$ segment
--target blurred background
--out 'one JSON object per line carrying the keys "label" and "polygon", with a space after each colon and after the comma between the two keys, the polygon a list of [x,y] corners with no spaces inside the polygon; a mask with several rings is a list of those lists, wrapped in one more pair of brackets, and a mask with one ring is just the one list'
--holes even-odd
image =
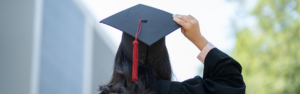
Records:
{"label": "blurred background", "polygon": [[[214,45],[237,60],[242,65],[243,69],[242,73],[247,87],[245,91],[249,94],[300,94],[300,50],[297,49],[300,47],[300,0],[25,0],[1,0],[0,5],[0,94],[99,94],[98,86],[108,83],[111,77],[113,65],[114,57],[121,40],[122,32],[109,26],[99,23],[99,21],[125,9],[140,3],[164,10],[174,14],[191,14],[199,21],[200,25],[201,33]],[[173,71],[173,81],[183,81],[198,75],[203,76],[203,64],[196,58],[200,51],[187,39],[181,34],[180,28],[166,37],[166,43],[169,53]]]}

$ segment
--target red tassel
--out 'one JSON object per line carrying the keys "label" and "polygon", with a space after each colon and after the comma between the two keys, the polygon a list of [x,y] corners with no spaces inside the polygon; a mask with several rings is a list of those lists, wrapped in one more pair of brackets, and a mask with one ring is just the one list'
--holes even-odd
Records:
{"label": "red tassel", "polygon": [[138,80],[138,41],[135,40],[133,43],[134,47],[133,48],[133,57],[132,62],[133,60],[132,65],[132,69],[133,67],[132,74],[132,81],[134,81]]}
{"label": "red tassel", "polygon": [[133,46],[133,51],[132,66],[132,81],[134,81],[138,80],[138,44],[139,44],[137,40],[137,37],[141,30],[141,26],[142,18],[139,22],[138,28],[136,33],[135,40],[133,42],[134,48]]}

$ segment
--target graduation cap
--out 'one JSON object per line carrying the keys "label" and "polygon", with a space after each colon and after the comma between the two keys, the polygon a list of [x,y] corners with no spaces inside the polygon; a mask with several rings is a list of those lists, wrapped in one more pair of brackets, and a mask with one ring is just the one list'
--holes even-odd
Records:
{"label": "graduation cap", "polygon": [[162,55],[162,51],[163,52],[167,51],[165,44],[165,36],[181,27],[173,20],[172,14],[162,10],[145,5],[141,4],[139,4],[134,6],[117,13],[107,18],[104,19],[99,23],[103,23],[111,26],[122,31],[123,31],[122,40],[120,45],[123,45],[127,54],[127,55],[132,56],[132,62],[133,60],[132,69],[132,81],[136,81],[138,78],[138,63],[144,64],[145,61],[146,63],[146,59],[151,60],[157,58],[157,57]]}

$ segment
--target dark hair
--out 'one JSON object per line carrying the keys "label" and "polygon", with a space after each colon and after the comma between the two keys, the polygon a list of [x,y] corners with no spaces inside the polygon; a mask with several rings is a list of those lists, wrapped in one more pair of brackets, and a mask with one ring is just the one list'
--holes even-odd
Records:
{"label": "dark hair", "polygon": [[107,84],[102,86],[98,89],[106,94],[112,93],[131,94],[155,94],[157,90],[156,79],[168,80],[170,81],[172,77],[172,72],[168,54],[167,50],[165,47],[165,52],[156,59],[152,60],[148,60],[143,64],[139,63],[138,66],[138,80],[133,82],[131,78],[132,66],[132,58],[130,58],[127,54],[121,43],[117,52],[114,63],[114,69],[111,81]]}

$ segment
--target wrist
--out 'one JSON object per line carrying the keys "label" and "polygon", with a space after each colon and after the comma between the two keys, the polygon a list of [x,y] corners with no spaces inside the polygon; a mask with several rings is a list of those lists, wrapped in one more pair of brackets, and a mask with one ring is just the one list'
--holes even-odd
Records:
{"label": "wrist", "polygon": [[193,42],[196,47],[197,45],[197,48],[201,51],[202,51],[204,47],[208,44],[208,41],[204,38],[206,37],[200,36],[197,40]]}

